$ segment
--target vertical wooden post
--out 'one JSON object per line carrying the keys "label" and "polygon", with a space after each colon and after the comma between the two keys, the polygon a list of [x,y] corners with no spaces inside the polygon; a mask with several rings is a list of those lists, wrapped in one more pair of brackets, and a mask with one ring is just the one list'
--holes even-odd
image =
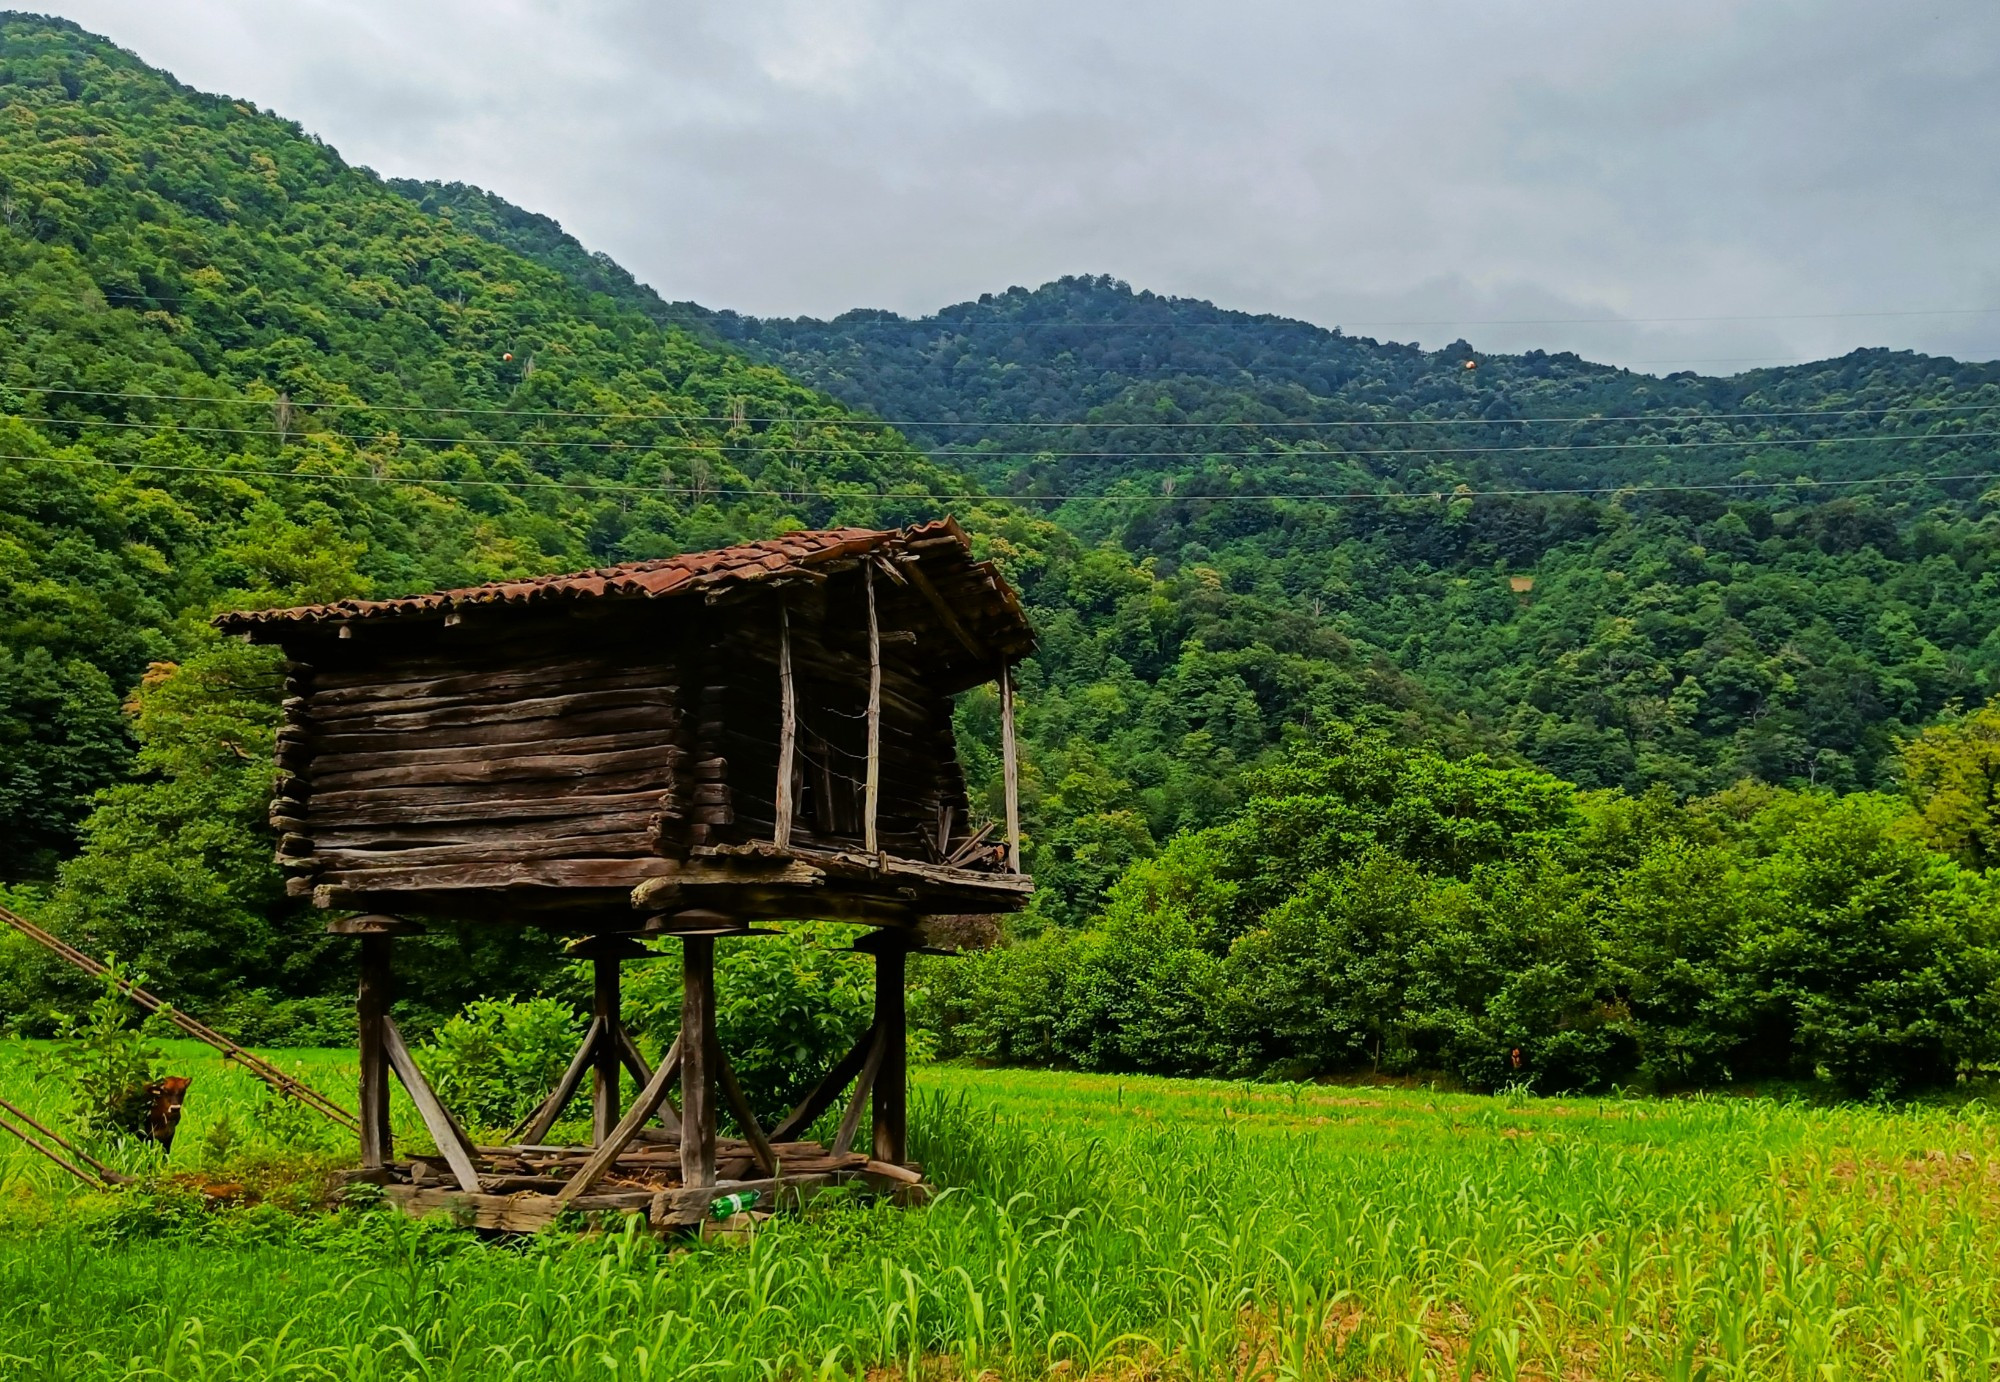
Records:
{"label": "vertical wooden post", "polygon": [[386,1025],[389,1013],[391,976],[390,951],[391,937],[385,934],[365,934],[360,937],[360,981],[357,999],[358,1051],[360,1064],[359,1091],[360,1156],[363,1169],[379,1169],[393,1160],[393,1139],[389,1115],[389,1068],[386,1043]]}
{"label": "vertical wooden post", "polygon": [[1008,863],[1011,871],[1018,874],[1020,866],[1019,779],[1015,727],[1014,688],[1011,669],[1003,664],[1000,674],[1003,750],[1003,766]]}
{"label": "vertical wooden post", "polygon": [[867,749],[865,795],[864,848],[871,855],[879,852],[877,823],[880,773],[881,688],[882,676],[880,634],[871,563],[864,568],[868,621],[870,669],[869,697],[867,705]]}
{"label": "vertical wooden post", "polygon": [[796,697],[792,669],[788,609],[780,605],[779,675],[780,679],[781,718],[774,812],[775,816],[774,841],[780,848],[789,846],[794,812],[793,784],[796,728]]}
{"label": "vertical wooden post", "polygon": [[681,1165],[683,1185],[691,1188],[715,1184],[716,1118],[712,1064],[715,1018],[714,937],[690,935],[682,937],[684,990],[680,1032],[681,1086]]}
{"label": "vertical wooden post", "polygon": [[874,1022],[882,1057],[872,1089],[873,1158],[899,1166],[907,1160],[906,1024],[905,1019],[906,951],[902,936],[884,934],[876,958]]}
{"label": "vertical wooden post", "polygon": [[622,1071],[621,1053],[618,1039],[621,1000],[619,959],[600,956],[593,960],[593,1012],[598,1032],[598,1043],[592,1055],[593,1080],[592,1127],[593,1145],[600,1145],[608,1139],[620,1121],[620,1082]]}

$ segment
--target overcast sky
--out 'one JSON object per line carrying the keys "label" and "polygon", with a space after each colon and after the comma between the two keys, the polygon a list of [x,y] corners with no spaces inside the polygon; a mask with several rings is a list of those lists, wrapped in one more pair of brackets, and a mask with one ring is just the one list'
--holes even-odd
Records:
{"label": "overcast sky", "polygon": [[1074,273],[1111,273],[1140,286],[1436,346],[1462,335],[1485,349],[1566,348],[1640,368],[1721,373],[1885,343],[1988,360],[1999,355],[2000,270],[2000,4],[1993,0],[1035,0],[800,0],[41,0],[193,84],[275,108],[380,173],[473,182],[548,215],[667,295],[758,314],[829,315],[857,305],[920,313],[988,291]]}

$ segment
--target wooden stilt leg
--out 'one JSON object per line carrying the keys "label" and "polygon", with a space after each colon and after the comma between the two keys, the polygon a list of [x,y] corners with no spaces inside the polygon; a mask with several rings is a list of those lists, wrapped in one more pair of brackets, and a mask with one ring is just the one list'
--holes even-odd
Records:
{"label": "wooden stilt leg", "polygon": [[620,1082],[623,1063],[616,1035],[619,1030],[620,988],[619,959],[600,956],[594,960],[594,1019],[603,1026],[593,1057],[593,1145],[602,1145],[620,1121]]}
{"label": "wooden stilt leg", "polygon": [[711,1054],[714,1049],[715,1005],[713,936],[687,936],[682,939],[684,990],[679,1048],[681,1057],[681,1160],[683,1185],[692,1188],[715,1184],[716,1115]]}
{"label": "wooden stilt leg", "polygon": [[360,939],[360,982],[357,1003],[360,1066],[359,1091],[360,1155],[363,1169],[380,1169],[393,1159],[393,1140],[389,1116],[389,1070],[385,1040],[385,1027],[390,1005],[390,935],[363,935]]}
{"label": "wooden stilt leg", "polygon": [[876,1160],[900,1166],[907,1160],[905,979],[906,951],[899,945],[883,945],[876,958],[875,1027],[882,1054],[872,1091],[873,1156]]}

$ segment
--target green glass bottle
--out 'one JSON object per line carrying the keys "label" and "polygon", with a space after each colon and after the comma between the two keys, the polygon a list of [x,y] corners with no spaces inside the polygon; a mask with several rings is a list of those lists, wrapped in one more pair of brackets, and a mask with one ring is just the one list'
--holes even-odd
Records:
{"label": "green glass bottle", "polygon": [[759,1192],[753,1190],[732,1193],[717,1199],[711,1203],[711,1214],[718,1219],[726,1219],[735,1214],[752,1208],[760,1198]]}

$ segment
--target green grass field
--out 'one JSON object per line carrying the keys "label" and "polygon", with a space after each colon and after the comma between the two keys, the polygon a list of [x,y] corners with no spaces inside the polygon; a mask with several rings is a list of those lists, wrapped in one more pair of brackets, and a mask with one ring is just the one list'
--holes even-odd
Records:
{"label": "green grass field", "polygon": [[[1750,1099],[1684,1101],[1495,1099],[1396,1089],[1230,1084],[930,1068],[917,1073],[916,1152],[949,1193],[923,1211],[843,1202],[768,1224],[750,1247],[662,1248],[640,1234],[557,1235],[503,1244],[381,1213],[291,1214],[272,1208],[174,1213],[168,1200],[72,1194],[11,1150],[0,1155],[0,1377],[666,1378],[1088,1376],[1328,1378],[1994,1378],[2000,1369],[2000,1124],[1980,1105],[1948,1110],[1827,1109]],[[196,1166],[215,1120],[255,1121],[258,1086],[192,1054],[179,1063],[197,1078],[174,1166]],[[333,1091],[345,1092],[353,1067],[339,1053],[282,1053]],[[45,1094],[16,1045],[0,1044],[0,1093]]]}

